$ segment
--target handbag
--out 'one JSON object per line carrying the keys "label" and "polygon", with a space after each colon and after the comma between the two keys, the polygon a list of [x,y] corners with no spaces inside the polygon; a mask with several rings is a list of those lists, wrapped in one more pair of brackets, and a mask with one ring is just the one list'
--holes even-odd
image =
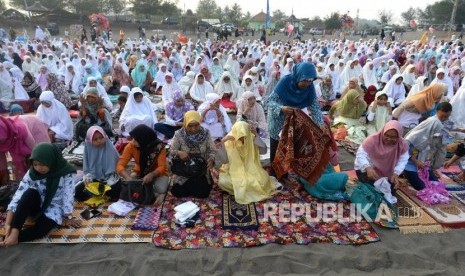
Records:
{"label": "handbag", "polygon": [[203,157],[193,155],[195,156],[190,156],[188,160],[183,160],[176,156],[171,162],[171,169],[172,173],[179,176],[188,177],[195,177],[205,175],[207,171],[207,163]]}
{"label": "handbag", "polygon": [[122,181],[121,186],[120,199],[129,202],[140,205],[152,205],[155,201],[154,189],[152,184],[143,184],[141,180],[132,180],[128,181]]}

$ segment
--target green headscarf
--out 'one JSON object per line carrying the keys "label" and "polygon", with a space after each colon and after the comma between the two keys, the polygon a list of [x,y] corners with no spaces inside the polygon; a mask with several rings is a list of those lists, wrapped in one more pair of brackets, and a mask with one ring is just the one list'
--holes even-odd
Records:
{"label": "green headscarf", "polygon": [[[337,108],[337,110],[340,116],[353,119],[359,119],[363,113],[366,109],[367,105],[357,90],[353,89],[352,89],[347,92],[347,93],[337,104],[336,102]],[[353,102],[355,98],[360,96],[360,98],[359,103],[355,105]]]}
{"label": "green headscarf", "polygon": [[41,211],[36,218],[42,214],[50,205],[52,200],[55,195],[58,188],[61,177],[67,175],[71,173],[76,173],[76,169],[72,166],[64,159],[60,150],[54,145],[50,143],[41,143],[35,146],[31,154],[31,161],[37,161],[49,168],[49,172],[46,174],[40,174],[31,166],[29,173],[30,178],[35,181],[38,180],[46,179],[46,194],[42,206]]}

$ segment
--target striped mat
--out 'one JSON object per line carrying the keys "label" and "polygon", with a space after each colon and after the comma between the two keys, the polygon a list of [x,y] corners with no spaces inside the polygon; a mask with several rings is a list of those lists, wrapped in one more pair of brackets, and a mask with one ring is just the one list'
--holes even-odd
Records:
{"label": "striped mat", "polygon": [[[131,227],[137,214],[137,210],[133,210],[127,217],[119,217],[109,213],[107,210],[108,204],[98,209],[103,213],[100,217],[89,219],[88,221],[82,219],[83,226],[77,229],[69,228],[54,229],[45,237],[39,240],[36,240],[31,243],[53,243],[57,244],[78,243],[145,243],[150,242],[153,231],[147,231],[131,230]],[[79,217],[81,212],[87,208],[85,204],[76,202],[73,214],[74,216]]]}

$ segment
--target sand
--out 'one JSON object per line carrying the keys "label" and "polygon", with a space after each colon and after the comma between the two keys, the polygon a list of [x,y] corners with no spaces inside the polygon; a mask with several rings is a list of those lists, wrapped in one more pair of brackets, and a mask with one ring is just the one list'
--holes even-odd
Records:
{"label": "sand", "polygon": [[348,275],[462,275],[465,268],[464,230],[456,230],[441,234],[415,235],[402,235],[396,230],[377,229],[382,241],[377,243],[360,246],[341,246],[330,244],[314,244],[306,246],[292,245],[270,245],[246,249],[211,249],[174,251],[156,248],[150,244],[116,244],[41,245],[25,244],[1,250],[0,270],[2,275],[23,275],[27,274],[40,275],[199,275],[259,275],[308,274],[333,275],[337,274]]}
{"label": "sand", "polygon": [[[374,226],[381,239],[381,242],[358,246],[343,246],[331,244],[289,245],[279,245],[273,244],[259,247],[243,249],[234,248],[230,249],[173,250],[157,248],[151,244],[86,244],[68,245],[46,244],[22,244],[9,248],[0,248],[0,275],[113,275],[256,275],[310,274],[327,275],[462,275],[465,270],[465,230],[451,230],[443,234],[419,234],[401,235],[398,230],[386,229]],[[350,169],[353,163],[353,156],[341,150],[342,169]]]}

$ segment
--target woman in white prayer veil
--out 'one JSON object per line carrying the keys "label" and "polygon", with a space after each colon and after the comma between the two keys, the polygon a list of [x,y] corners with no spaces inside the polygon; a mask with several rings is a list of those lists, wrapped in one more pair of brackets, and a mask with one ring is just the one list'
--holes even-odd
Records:
{"label": "woman in white prayer veil", "polygon": [[351,60],[353,61],[348,62],[341,74],[340,77],[340,86],[341,88],[347,86],[350,80],[350,79],[355,78],[358,80],[359,80],[359,75],[357,75],[356,64],[355,60]]}
{"label": "woman in white prayer veil", "polygon": [[24,61],[22,64],[22,68],[23,72],[29,72],[33,75],[34,75],[39,72],[40,66],[36,62],[32,60],[31,56],[27,55],[24,56]]}
{"label": "woman in white prayer veil", "polygon": [[173,95],[175,91],[180,90],[180,89],[177,83],[174,78],[174,76],[171,72],[167,72],[165,76],[165,83],[162,88],[162,97],[163,105],[165,108],[167,104],[173,100]]}
{"label": "woman in white prayer veil", "polygon": [[127,102],[123,110],[119,121],[121,134],[126,137],[128,137],[130,131],[140,124],[144,124],[151,128],[153,128],[158,121],[154,111],[154,108],[151,102],[148,98],[144,96],[142,91],[139,87],[134,87],[131,91],[128,97]]}
{"label": "woman in white prayer veil", "polygon": [[214,93],[214,90],[212,85],[207,81],[205,81],[203,74],[197,74],[195,78],[195,80],[191,87],[189,91],[190,97],[198,103],[203,103],[206,99],[206,95],[210,93]]}
{"label": "woman in white prayer veil", "polygon": [[405,100],[405,96],[406,92],[405,87],[403,84],[403,79],[402,75],[398,74],[396,74],[390,79],[383,89],[383,92],[385,92],[389,99],[389,101],[392,107],[398,106]]}
{"label": "woman in white prayer veil", "polygon": [[14,86],[11,75],[10,74],[5,67],[3,63],[0,63],[0,101],[4,101],[8,102],[13,100],[14,99],[14,95],[13,90]]}
{"label": "woman in white prayer veil", "polygon": [[117,64],[119,64],[122,68],[125,73],[129,75],[129,69],[126,63],[123,58],[124,57],[118,56],[115,62],[115,63],[114,67]]}
{"label": "woman in white prayer veil", "polygon": [[454,123],[454,127],[457,128],[461,129],[465,129],[465,87],[463,87],[459,89],[450,102],[452,106],[452,113],[449,119]]}
{"label": "woman in white prayer veil", "polygon": [[67,63],[66,65],[65,78],[65,86],[66,84],[67,91],[71,91],[76,95],[80,94],[80,90],[82,85],[81,80],[82,82],[82,77],[76,67],[71,63]]}
{"label": "woman in white prayer veil", "polygon": [[195,60],[195,62],[193,66],[192,67],[192,71],[194,71],[196,73],[200,73],[201,67],[202,63],[203,65],[203,61],[202,57],[198,56]]}
{"label": "woman in white prayer veil", "polygon": [[186,75],[182,77],[178,83],[179,86],[183,93],[183,95],[186,95],[188,93],[189,89],[194,82],[195,80],[195,72],[191,71],[190,71],[186,73]]}
{"label": "woman in white prayer veil", "polygon": [[10,71],[12,76],[12,80],[14,87],[14,96],[15,100],[29,100],[29,96],[25,90],[21,83],[24,77],[24,75],[20,69],[16,67],[14,67],[10,69]]}
{"label": "woman in white prayer veil", "polygon": [[376,87],[378,90],[379,86],[376,76],[376,72],[372,63],[373,62],[368,62],[364,65],[363,70],[363,79],[365,87],[368,87],[372,85]]}
{"label": "woman in white prayer veil", "polygon": [[231,73],[231,76],[234,81],[238,81],[239,80],[240,70],[240,65],[237,59],[237,56],[233,53],[234,54],[230,54],[227,61],[226,60],[225,69]]}
{"label": "woman in white prayer veil", "polygon": [[229,71],[225,71],[220,78],[215,88],[215,92],[220,96],[221,100],[221,105],[228,109],[236,109],[236,104],[237,94],[240,92],[241,88],[237,82],[233,80]]}
{"label": "woman in white prayer veil", "polygon": [[339,57],[336,55],[338,54],[337,51],[333,51],[331,54],[329,59],[327,63],[328,65],[331,64],[337,65],[339,61]]}
{"label": "woman in white prayer veil", "polygon": [[407,66],[402,74],[403,79],[403,83],[406,85],[409,90],[416,84],[415,70],[415,66],[411,64]]}
{"label": "woman in white prayer veil", "polygon": [[228,115],[224,107],[220,105],[221,99],[219,95],[215,93],[210,93],[206,95],[206,101],[199,106],[198,111],[201,116],[201,126],[204,128],[209,130],[212,137],[215,138],[221,138],[225,136],[231,129],[232,124]]}
{"label": "woman in white prayer veil", "polygon": [[87,83],[82,92],[82,96],[86,97],[87,93],[87,90],[91,87],[96,87],[98,91],[99,97],[101,97],[103,101],[104,107],[110,112],[112,111],[113,107],[113,105],[104,87],[99,83],[95,77],[89,77]]}
{"label": "woman in white prayer veil", "polygon": [[57,140],[61,140],[68,141],[72,140],[73,134],[73,123],[67,109],[62,103],[55,99],[53,92],[49,91],[44,91],[40,96],[40,104],[37,110],[37,117],[47,124],[49,128],[53,133],[52,138],[52,142]]}
{"label": "woman in white prayer veil", "polygon": [[38,26],[36,26],[35,35],[35,39],[39,41],[43,41],[45,39],[45,35],[42,29]]}
{"label": "woman in white prayer veil", "polygon": [[415,85],[413,85],[408,94],[407,99],[423,90],[425,87],[426,89],[427,81],[428,80],[426,76],[421,76],[417,78],[416,81]]}

